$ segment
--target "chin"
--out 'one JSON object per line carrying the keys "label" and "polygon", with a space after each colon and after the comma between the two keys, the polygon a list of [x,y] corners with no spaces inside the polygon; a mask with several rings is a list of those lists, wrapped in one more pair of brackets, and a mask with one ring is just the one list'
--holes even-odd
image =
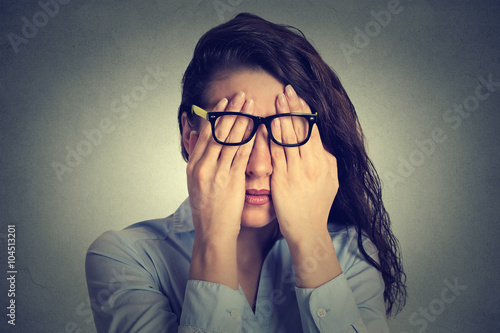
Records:
{"label": "chin", "polygon": [[252,206],[246,203],[242,214],[241,223],[241,227],[259,228],[264,227],[268,225],[276,219],[276,216],[273,208],[271,204],[269,207],[256,206]]}

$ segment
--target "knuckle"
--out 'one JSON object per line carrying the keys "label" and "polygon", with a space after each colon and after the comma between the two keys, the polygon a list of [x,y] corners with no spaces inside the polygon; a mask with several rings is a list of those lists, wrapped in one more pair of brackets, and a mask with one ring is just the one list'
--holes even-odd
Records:
{"label": "knuckle", "polygon": [[227,134],[225,130],[221,128],[217,127],[214,132],[216,138],[217,137],[219,140],[224,141],[226,138]]}
{"label": "knuckle", "polygon": [[231,155],[231,156],[237,153],[239,146],[223,146],[222,151],[223,149],[223,154],[226,156]]}
{"label": "knuckle", "polygon": [[297,137],[301,138],[305,138],[306,134],[307,134],[306,130],[302,127],[300,126],[295,129],[295,131],[297,135]]}
{"label": "knuckle", "polygon": [[213,180],[214,190],[224,189],[227,187],[228,183],[228,175],[224,172],[218,171],[214,176]]}
{"label": "knuckle", "polygon": [[211,132],[209,130],[206,130],[202,131],[199,135],[198,140],[204,141],[205,142],[210,140],[211,138]]}
{"label": "knuckle", "polygon": [[277,147],[277,148],[272,150],[273,156],[276,159],[280,159],[284,158],[285,154],[283,149],[281,147]]}
{"label": "knuckle", "polygon": [[210,174],[203,165],[203,163],[198,164],[195,168],[194,167],[191,173],[192,178],[196,179],[198,184],[202,185],[206,183],[211,179]]}
{"label": "knuckle", "polygon": [[283,136],[283,141],[286,143],[295,143],[297,142],[296,135],[294,134],[290,134],[288,133]]}
{"label": "knuckle", "polygon": [[246,145],[242,145],[237,147],[236,155],[238,158],[245,157],[248,155],[251,150],[251,148],[244,146]]}
{"label": "knuckle", "polygon": [[190,160],[187,164],[186,169],[186,173],[188,177],[192,175],[194,167],[194,163],[191,161]]}

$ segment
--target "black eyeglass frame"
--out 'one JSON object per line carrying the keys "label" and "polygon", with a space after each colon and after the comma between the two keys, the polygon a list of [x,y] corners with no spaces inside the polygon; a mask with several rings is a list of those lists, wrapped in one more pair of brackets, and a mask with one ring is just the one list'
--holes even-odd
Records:
{"label": "black eyeglass frame", "polygon": [[[289,147],[298,147],[307,143],[310,138],[313,126],[317,121],[317,113],[287,113],[277,114],[266,117],[262,117],[240,112],[227,111],[219,112],[216,111],[212,112],[208,112],[201,108],[195,105],[192,105],[191,112],[210,122],[212,130],[212,136],[217,143],[228,146],[239,146],[248,143],[254,136],[260,125],[264,124],[272,141],[280,146]],[[246,116],[252,119],[254,125],[251,133],[248,138],[239,143],[229,143],[221,141],[215,136],[215,124],[217,119],[224,115]],[[287,116],[296,116],[307,119],[309,125],[307,137],[302,142],[289,144],[278,142],[273,136],[271,128],[271,122],[277,118],[284,117]]]}

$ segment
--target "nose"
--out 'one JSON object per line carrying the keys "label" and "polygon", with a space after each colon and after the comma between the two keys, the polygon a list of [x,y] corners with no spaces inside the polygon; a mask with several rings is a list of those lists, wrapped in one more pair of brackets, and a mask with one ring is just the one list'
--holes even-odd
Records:
{"label": "nose", "polygon": [[269,145],[268,135],[265,126],[261,125],[255,134],[255,138],[254,145],[251,152],[247,166],[246,171],[247,176],[256,178],[267,177],[271,175],[273,170]]}

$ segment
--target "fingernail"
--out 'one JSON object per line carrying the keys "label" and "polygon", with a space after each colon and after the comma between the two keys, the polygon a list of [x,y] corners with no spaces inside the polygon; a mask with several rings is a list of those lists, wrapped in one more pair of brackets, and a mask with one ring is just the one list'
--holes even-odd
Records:
{"label": "fingernail", "polygon": [[191,130],[190,135],[190,136],[195,135],[199,134],[198,133],[197,131],[193,130]]}
{"label": "fingernail", "polygon": [[253,99],[251,99],[247,101],[248,105],[248,109],[247,107],[246,112],[252,112],[254,106],[254,102]]}
{"label": "fingernail", "polygon": [[274,130],[276,130],[278,134],[279,133],[281,129],[280,120],[279,118],[275,118],[272,122],[271,125],[272,123],[273,128],[273,133],[277,133]]}
{"label": "fingernail", "polygon": [[286,105],[286,99],[284,94],[282,93],[280,93],[278,97],[278,100],[281,107],[285,107]]}
{"label": "fingernail", "polygon": [[241,91],[232,99],[231,104],[234,106],[239,106],[243,104],[245,93],[242,91]]}
{"label": "fingernail", "polygon": [[285,91],[288,98],[292,98],[296,96],[296,94],[292,86],[291,85],[288,85],[285,87]]}
{"label": "fingernail", "polygon": [[226,98],[224,98],[219,102],[222,108],[225,108],[226,107],[228,103],[228,99]]}

